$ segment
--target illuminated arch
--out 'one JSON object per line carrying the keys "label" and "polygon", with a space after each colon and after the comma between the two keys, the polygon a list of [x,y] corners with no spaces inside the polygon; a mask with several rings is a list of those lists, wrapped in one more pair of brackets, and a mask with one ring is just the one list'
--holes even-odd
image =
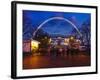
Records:
{"label": "illuminated arch", "polygon": [[42,23],[40,24],[36,30],[35,32],[34,30],[33,37],[34,37],[39,29],[45,24],[50,21],[53,20],[58,19],[59,20],[63,20],[67,22],[73,26],[79,34],[81,37],[82,35],[74,23],[73,23],[69,20],[65,18],[61,17],[53,17],[51,18],[50,18],[46,20]]}

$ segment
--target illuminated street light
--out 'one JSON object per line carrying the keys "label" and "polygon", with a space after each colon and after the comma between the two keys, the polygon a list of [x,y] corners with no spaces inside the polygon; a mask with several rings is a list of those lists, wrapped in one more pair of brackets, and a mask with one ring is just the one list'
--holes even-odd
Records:
{"label": "illuminated street light", "polygon": [[72,36],[69,38],[72,40],[75,38]]}

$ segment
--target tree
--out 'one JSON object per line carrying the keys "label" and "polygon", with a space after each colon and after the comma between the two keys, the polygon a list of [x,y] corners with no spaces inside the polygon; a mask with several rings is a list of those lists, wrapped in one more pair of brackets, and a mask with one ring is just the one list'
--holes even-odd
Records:
{"label": "tree", "polygon": [[37,29],[35,28],[37,27],[33,26],[32,21],[26,14],[23,14],[23,39],[27,40],[25,39],[31,39],[33,36],[33,32]]}
{"label": "tree", "polygon": [[91,36],[91,32],[90,25],[91,27],[90,22],[91,21],[87,20],[85,21],[84,21],[82,25],[80,30],[82,34],[82,38],[84,43],[84,45],[89,45],[90,46],[91,39],[90,41]]}
{"label": "tree", "polygon": [[39,29],[36,34],[34,38],[36,40],[40,42],[40,47],[47,47],[49,45],[49,41],[50,39],[49,34],[41,29]]}

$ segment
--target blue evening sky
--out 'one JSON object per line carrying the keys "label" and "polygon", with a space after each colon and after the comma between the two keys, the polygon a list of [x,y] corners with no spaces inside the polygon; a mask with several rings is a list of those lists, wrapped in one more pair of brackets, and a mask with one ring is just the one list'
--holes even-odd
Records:
{"label": "blue evening sky", "polygon": [[[24,24],[27,24],[27,21],[24,20],[26,18],[27,20],[28,18],[31,23],[33,28],[35,27],[36,28],[37,27],[46,20],[52,17],[61,17],[65,18],[69,20],[77,26],[77,28],[80,28],[83,22],[89,19],[90,21],[91,15],[92,14],[86,13],[80,13],[76,12],[78,13],[66,12],[56,12],[42,11],[37,11],[23,10],[23,19],[24,17],[23,21]],[[45,29],[43,30],[49,33],[50,34],[54,33],[65,34],[69,33],[72,29],[73,28],[72,25],[69,24],[69,23],[62,20],[53,20],[51,21],[50,21],[47,23],[41,28]]]}

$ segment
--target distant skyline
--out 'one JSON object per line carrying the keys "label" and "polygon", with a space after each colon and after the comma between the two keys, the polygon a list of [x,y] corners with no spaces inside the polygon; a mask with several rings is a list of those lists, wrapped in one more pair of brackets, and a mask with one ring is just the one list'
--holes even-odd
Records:
{"label": "distant skyline", "polygon": [[[68,12],[57,12],[43,11],[35,11],[27,10],[23,10],[23,28],[24,26],[27,30],[27,27],[29,27],[36,28],[46,20],[53,17],[61,17],[65,18],[69,20],[74,24],[78,27],[76,28],[80,28],[83,23],[88,20],[91,20],[91,14],[87,13],[80,13],[76,12],[78,13]],[[52,20],[43,25],[42,29],[46,32],[50,34],[53,34],[51,33],[56,34],[60,34],[65,35],[63,34],[68,34],[73,30],[73,26],[67,22],[63,20],[59,20],[55,19],[56,20]],[[29,26],[26,27],[27,24],[31,24],[31,26]],[[89,22],[90,24],[90,21]]]}

